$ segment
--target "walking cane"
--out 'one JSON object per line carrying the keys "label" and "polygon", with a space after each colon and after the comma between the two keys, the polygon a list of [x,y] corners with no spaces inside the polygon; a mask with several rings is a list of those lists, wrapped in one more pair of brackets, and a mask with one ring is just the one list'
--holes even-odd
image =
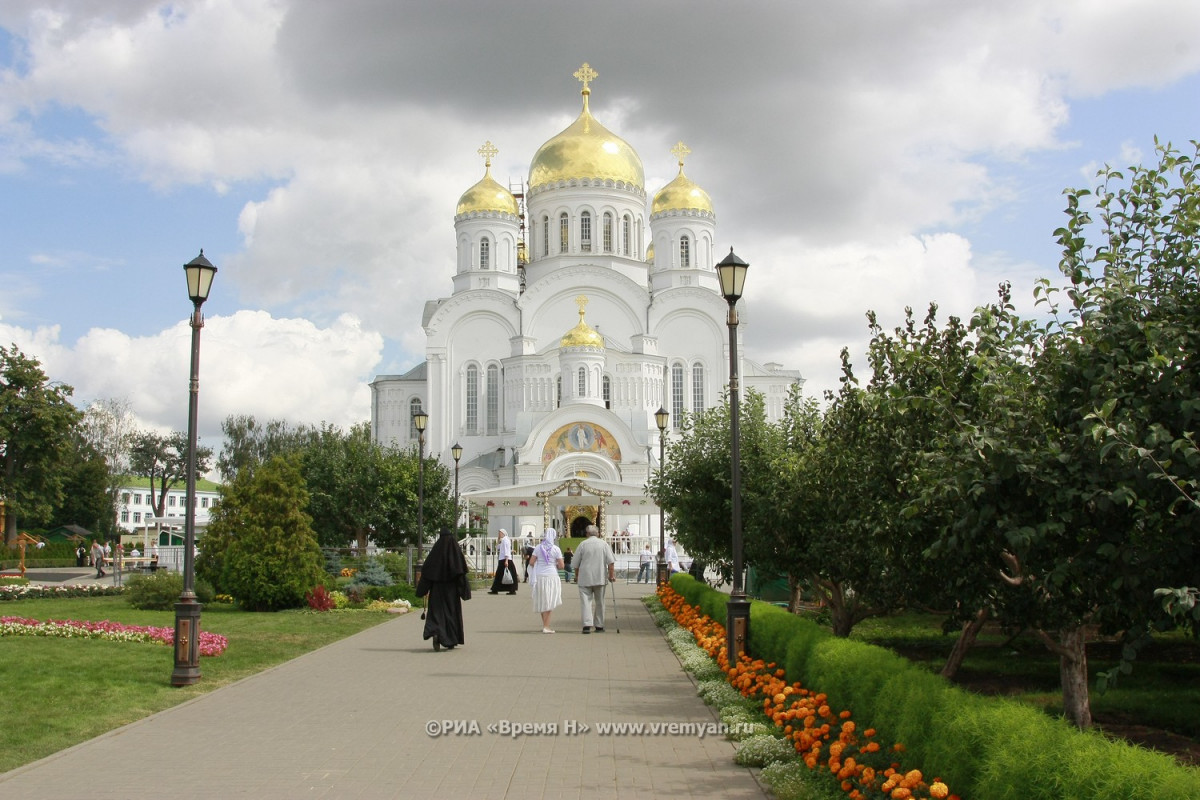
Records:
{"label": "walking cane", "polygon": [[617,601],[615,589],[616,583],[615,580],[611,582],[613,592],[612,590],[613,604],[613,613],[616,624],[616,633],[620,634],[619,617],[617,609]]}

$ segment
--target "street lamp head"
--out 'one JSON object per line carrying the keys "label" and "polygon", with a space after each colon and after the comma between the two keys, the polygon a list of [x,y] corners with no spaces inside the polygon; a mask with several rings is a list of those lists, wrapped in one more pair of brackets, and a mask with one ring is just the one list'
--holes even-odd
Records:
{"label": "street lamp head", "polygon": [[655,420],[660,433],[665,432],[668,425],[670,414],[661,406],[655,413]]}
{"label": "street lamp head", "polygon": [[429,417],[427,413],[420,408],[412,414],[413,423],[419,433],[423,433],[426,429]]}
{"label": "street lamp head", "polygon": [[735,255],[731,246],[729,255],[716,265],[716,270],[718,271],[722,294],[729,304],[733,306],[742,295],[746,274],[749,264],[743,261]]}
{"label": "street lamp head", "polygon": [[188,288],[189,297],[196,306],[202,305],[207,299],[217,268],[207,260],[201,250],[199,255],[191,261],[184,265]]}
{"label": "street lamp head", "polygon": [[463,451],[462,446],[456,442],[452,447],[451,450],[453,458],[457,465],[462,455]]}

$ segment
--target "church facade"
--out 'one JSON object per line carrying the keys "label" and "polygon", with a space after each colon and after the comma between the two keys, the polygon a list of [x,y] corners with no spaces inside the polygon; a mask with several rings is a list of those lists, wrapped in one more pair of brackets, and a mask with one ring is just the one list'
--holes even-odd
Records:
{"label": "church facade", "polygon": [[[489,141],[479,151],[485,160],[483,178],[461,196],[454,215],[457,255],[450,296],[426,302],[422,323],[427,336],[425,360],[403,375],[378,375],[372,383],[372,434],[383,446],[408,447],[418,442],[412,415],[418,408],[427,412],[426,451],[453,469],[452,446],[460,445],[459,479],[465,512],[494,535],[501,526],[517,536],[538,535],[545,525],[577,535],[584,524],[595,521],[604,532],[623,531],[658,539],[658,508],[643,490],[652,470],[658,469],[659,435],[654,413],[661,407],[670,412],[669,437],[686,415],[721,403],[729,372],[727,304],[720,293],[715,264],[724,256],[716,240],[716,218],[711,197],[684,173],[685,145],[672,148],[680,170],[674,180],[648,197],[641,158],[626,142],[599,123],[589,108],[593,70],[586,64],[574,74],[582,83],[582,110],[576,121],[544,144],[532,158],[527,184],[513,192],[491,177],[491,160],[497,152]],[[798,372],[752,362],[738,352],[742,386],[764,394],[770,415],[778,417],[791,385],[803,381]]]}

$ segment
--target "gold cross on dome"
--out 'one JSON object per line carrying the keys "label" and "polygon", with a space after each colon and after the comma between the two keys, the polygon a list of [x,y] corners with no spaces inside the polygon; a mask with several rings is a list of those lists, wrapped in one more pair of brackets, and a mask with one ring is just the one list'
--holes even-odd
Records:
{"label": "gold cross on dome", "polygon": [[682,167],[685,159],[692,151],[686,146],[681,139],[670,151],[678,160],[679,166]]}
{"label": "gold cross on dome", "polygon": [[485,157],[485,166],[490,167],[492,158],[498,154],[498,149],[488,140],[482,145],[476,153]]}
{"label": "gold cross on dome", "polygon": [[579,308],[579,314],[582,321],[585,313],[585,308],[589,301],[587,296],[581,294],[576,297],[575,301]]}
{"label": "gold cross on dome", "polygon": [[589,89],[588,84],[598,76],[597,72],[593,70],[586,61],[580,69],[573,74],[579,81],[583,83],[583,91],[588,93]]}

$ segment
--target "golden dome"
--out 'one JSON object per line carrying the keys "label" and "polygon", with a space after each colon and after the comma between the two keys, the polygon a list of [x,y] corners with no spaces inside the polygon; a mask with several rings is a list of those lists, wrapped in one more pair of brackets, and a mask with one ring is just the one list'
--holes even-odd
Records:
{"label": "golden dome", "polygon": [[585,347],[604,348],[604,343],[603,337],[586,323],[584,318],[588,297],[581,295],[576,298],[579,309],[579,323],[560,339],[560,347]]}
{"label": "golden dome", "polygon": [[652,205],[652,214],[670,210],[693,210],[714,213],[710,196],[683,173],[684,157],[691,152],[681,140],[671,151],[678,158],[679,172],[676,178],[669,183],[655,195]]}
{"label": "golden dome", "polygon": [[510,191],[494,180],[490,173],[491,158],[499,152],[489,140],[478,152],[485,157],[485,175],[480,181],[466,191],[460,198],[455,212],[456,216],[473,212],[500,212],[516,216],[519,212],[517,201]]}
{"label": "golden dome", "polygon": [[653,242],[651,242],[647,248],[645,260],[646,264],[654,265],[655,250]]}
{"label": "golden dome", "polygon": [[530,167],[529,182],[530,189],[564,180],[578,179],[611,180],[644,188],[644,173],[642,161],[630,145],[604,127],[591,115],[588,102],[590,93],[587,83],[597,74],[585,63],[582,69],[574,74],[583,82],[583,109],[577,120],[542,146],[535,155]]}

